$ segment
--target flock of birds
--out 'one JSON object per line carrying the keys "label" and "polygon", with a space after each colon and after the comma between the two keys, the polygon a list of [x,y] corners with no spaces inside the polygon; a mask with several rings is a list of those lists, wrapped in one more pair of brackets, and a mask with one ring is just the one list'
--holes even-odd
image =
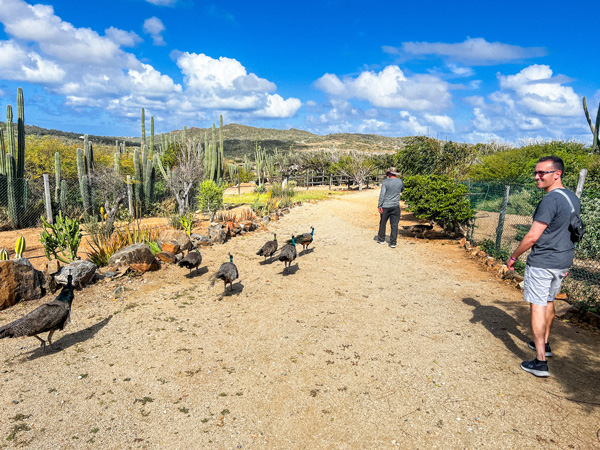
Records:
{"label": "flock of birds", "polygon": [[[46,341],[37,335],[49,331],[47,338],[50,349],[52,346],[52,337],[56,330],[62,330],[69,321],[72,303],[74,299],[73,277],[69,273],[67,283],[56,298],[52,301],[44,304],[19,319],[4,326],[0,327],[0,339],[28,336],[37,338],[41,343],[42,350],[46,350]],[[279,261],[284,261],[284,272],[297,257],[296,244],[301,244],[305,251],[313,241],[314,227],[311,227],[311,232],[292,237],[280,250],[278,257]],[[233,282],[240,277],[237,267],[233,262],[233,256],[229,253],[229,261],[222,264],[219,269],[211,278],[212,287],[218,278],[224,282],[224,289],[227,293],[227,284],[233,291]],[[202,255],[195,247],[178,263],[179,267],[187,268],[190,272],[198,269],[202,261]],[[278,243],[276,233],[274,239],[266,242],[258,251],[257,255],[264,256],[264,260],[274,257],[278,249]]]}
{"label": "flock of birds", "polygon": [[[291,239],[279,250],[278,259],[284,262],[284,271],[288,269],[297,256],[296,244],[301,244],[306,251],[313,241],[314,231],[314,227],[311,227],[310,233],[306,233],[296,236],[292,235]],[[224,282],[224,290],[227,291],[227,284],[233,290],[233,282],[240,276],[237,267],[233,261],[233,256],[229,254],[229,261],[222,264],[217,272],[211,278],[211,285],[212,287],[218,278]],[[192,270],[196,271],[202,262],[202,256],[198,249],[194,248],[189,250],[187,255],[177,263],[179,267],[188,268],[190,275]],[[278,249],[278,243],[277,236],[274,232],[274,238],[268,241],[255,253],[259,256],[263,256],[265,261],[274,257]]]}

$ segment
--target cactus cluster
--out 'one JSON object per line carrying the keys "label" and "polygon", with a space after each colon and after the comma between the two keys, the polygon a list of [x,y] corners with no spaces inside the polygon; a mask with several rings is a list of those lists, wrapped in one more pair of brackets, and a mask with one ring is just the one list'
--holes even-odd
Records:
{"label": "cactus cluster", "polygon": [[216,126],[213,122],[212,131],[212,142],[208,142],[208,135],[205,133],[205,146],[204,165],[205,179],[214,181],[217,185],[221,185],[223,181],[224,169],[223,123],[223,118],[221,114],[220,118],[219,135],[219,141],[218,146],[216,140]]}
{"label": "cactus cluster", "polygon": [[593,125],[587,106],[587,101],[585,95],[583,98],[583,106],[586,117],[587,120],[593,135],[592,145],[591,149],[593,153],[600,153],[600,139],[599,135],[600,131],[600,103],[599,105],[598,112],[596,118],[595,126]]}
{"label": "cactus cluster", "polygon": [[[134,149],[133,162],[134,167],[133,190],[134,197],[138,206],[138,210],[142,211],[146,210],[155,199],[156,168],[159,162],[158,155],[155,155],[153,150],[154,144],[154,121],[152,116],[151,121],[151,130],[150,149],[145,143],[146,139],[145,132],[145,111],[142,107],[141,114],[142,125],[141,126],[142,134],[141,138],[142,146],[141,156],[138,148]],[[117,163],[115,154],[115,169]]]}
{"label": "cactus cluster", "polygon": [[6,132],[6,150],[4,143],[4,133],[0,132],[0,198],[5,199],[11,221],[15,228],[21,228],[26,226],[25,219],[28,191],[28,182],[25,178],[25,138],[24,115],[24,100],[22,88],[18,88],[17,101],[17,119],[16,140],[13,119],[13,111],[11,105],[7,105]]}
{"label": "cactus cluster", "polygon": [[77,149],[77,167],[80,190],[84,212],[91,215],[93,212],[94,195],[91,183],[91,177],[94,165],[92,144],[89,142],[88,135],[84,135],[84,151],[80,148]]}

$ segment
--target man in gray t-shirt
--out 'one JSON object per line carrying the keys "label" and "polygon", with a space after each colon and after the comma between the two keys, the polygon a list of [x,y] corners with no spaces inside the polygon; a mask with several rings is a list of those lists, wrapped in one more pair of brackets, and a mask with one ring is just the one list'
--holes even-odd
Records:
{"label": "man in gray t-shirt", "polygon": [[403,191],[404,185],[399,173],[395,167],[390,167],[385,174],[389,177],[383,181],[378,202],[378,210],[380,214],[380,221],[378,235],[378,244],[385,244],[385,233],[388,219],[390,223],[391,228],[389,244],[391,248],[395,248],[397,243],[398,225],[400,218],[400,208],[399,204],[401,192]]}
{"label": "man in gray t-shirt", "polygon": [[549,376],[546,357],[553,356],[548,340],[553,319],[555,315],[553,301],[560,288],[562,281],[573,261],[574,245],[571,240],[569,227],[571,214],[571,203],[578,215],[580,212],[580,201],[573,192],[563,187],[562,178],[564,171],[564,164],[561,158],[554,156],[540,158],[535,170],[536,186],[547,193],[534,211],[532,226],[510,258],[507,262],[508,269],[514,269],[514,264],[519,256],[531,248],[531,252],[527,258],[524,283],[524,299],[531,304],[531,323],[534,341],[529,342],[529,347],[537,352],[537,358],[531,361],[524,361],[521,365],[522,369],[542,378]]}

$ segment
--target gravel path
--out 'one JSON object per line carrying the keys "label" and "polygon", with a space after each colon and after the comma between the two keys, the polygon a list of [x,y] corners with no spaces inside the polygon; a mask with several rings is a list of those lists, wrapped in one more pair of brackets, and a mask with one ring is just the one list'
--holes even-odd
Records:
{"label": "gravel path", "polygon": [[[171,267],[139,277],[101,282],[76,294],[72,315],[73,323],[55,335],[55,350],[43,354],[34,338],[0,340],[0,401],[3,413],[0,422],[0,448],[170,448],[277,449],[450,448],[579,449],[600,448],[600,333],[556,321],[549,379],[538,379],[518,368],[521,361],[535,357],[529,349],[528,311],[521,293],[484,271],[451,241],[400,238],[397,249],[375,244],[377,190],[371,190],[297,208],[267,229],[203,251],[204,261],[197,276],[186,277],[187,270]],[[308,230],[315,226],[314,245],[284,274],[282,261],[264,264],[254,253],[276,231],[280,240]],[[224,295],[221,281],[210,288],[209,278],[231,252],[242,276],[231,294]],[[23,303],[0,313],[0,326],[35,308],[42,301]],[[115,301],[113,293],[116,286],[125,286],[126,292]]]}

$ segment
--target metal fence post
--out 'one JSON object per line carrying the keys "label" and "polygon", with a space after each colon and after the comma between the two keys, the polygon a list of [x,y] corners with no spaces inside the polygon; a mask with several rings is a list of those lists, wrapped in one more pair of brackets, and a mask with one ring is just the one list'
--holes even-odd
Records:
{"label": "metal fence post", "polygon": [[501,206],[501,207],[496,233],[495,251],[498,253],[501,249],[502,236],[504,224],[508,202],[510,190],[510,185],[505,185],[505,191]]}
{"label": "metal fence post", "polygon": [[581,197],[583,190],[586,177],[587,177],[588,171],[587,169],[581,169],[579,176],[576,190],[576,194],[578,198],[582,198]]}
{"label": "metal fence post", "polygon": [[45,173],[43,175],[44,188],[44,192],[46,211],[47,219],[50,224],[53,224],[53,217],[51,200],[50,191],[49,174]]}
{"label": "metal fence post", "polygon": [[131,217],[134,217],[133,201],[131,187],[131,176],[127,174],[127,190],[128,204],[129,212]]}

